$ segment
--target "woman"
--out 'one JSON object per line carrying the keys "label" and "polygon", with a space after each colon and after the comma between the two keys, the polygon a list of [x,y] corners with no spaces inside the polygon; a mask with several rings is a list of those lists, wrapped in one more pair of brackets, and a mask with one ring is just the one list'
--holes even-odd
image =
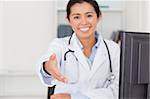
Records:
{"label": "woman", "polygon": [[[67,7],[67,17],[68,21],[74,32],[71,37],[68,37],[59,39],[57,38],[53,40],[49,48],[47,53],[44,55],[39,63],[39,75],[43,83],[49,86],[56,85],[54,93],[51,97],[51,99],[118,99],[119,73],[119,46],[115,43],[111,41],[107,40],[103,40],[100,34],[96,32],[96,27],[98,23],[101,19],[101,13],[98,5],[95,0],[69,0]],[[111,77],[113,79],[107,79]]]}

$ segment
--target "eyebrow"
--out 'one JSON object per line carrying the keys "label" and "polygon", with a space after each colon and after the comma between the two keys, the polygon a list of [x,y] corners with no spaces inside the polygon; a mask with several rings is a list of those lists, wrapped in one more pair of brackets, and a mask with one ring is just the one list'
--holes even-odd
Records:
{"label": "eyebrow", "polygon": [[[80,13],[74,13],[70,16],[79,15],[80,15]],[[91,14],[89,13],[93,14],[93,12],[87,12],[84,14]]]}

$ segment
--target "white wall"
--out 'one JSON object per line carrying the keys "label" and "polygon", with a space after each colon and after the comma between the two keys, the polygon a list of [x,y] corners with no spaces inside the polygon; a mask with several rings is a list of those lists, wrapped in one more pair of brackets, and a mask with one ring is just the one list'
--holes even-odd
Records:
{"label": "white wall", "polygon": [[140,5],[142,10],[141,10],[140,14],[141,12],[141,21],[140,19],[141,26],[140,31],[150,32],[150,1],[148,0],[146,1],[144,1],[140,3],[142,5]]}
{"label": "white wall", "polygon": [[102,18],[97,27],[97,30],[101,33],[104,38],[109,39],[113,39],[111,38],[113,34],[113,32],[115,32],[122,29],[122,26],[123,22],[122,24],[123,15],[123,11],[111,11],[113,12],[109,11],[105,11],[103,12],[102,13]]}
{"label": "white wall", "polygon": [[34,75],[19,75],[21,74],[17,75],[11,75],[11,73],[8,75],[0,75],[0,99],[46,99],[47,93],[47,87],[44,87],[41,83],[38,77]]}
{"label": "white wall", "polygon": [[44,86],[37,75],[36,70],[37,69],[36,64],[38,60],[45,51],[46,51],[51,40],[56,37],[56,31],[57,31],[55,15],[56,15],[55,6],[56,8],[55,3],[53,0],[41,1],[33,0],[35,1],[29,0],[28,1],[22,0],[18,1],[12,0],[5,0],[1,1],[0,2],[0,99],[46,99],[47,91],[47,87]]}
{"label": "white wall", "polygon": [[145,32],[150,32],[150,18],[149,20],[150,14],[150,1],[148,0],[133,0],[129,1],[129,0],[125,2],[124,1],[125,6],[124,13],[124,23],[123,21],[124,27],[123,25],[124,29],[124,30],[129,31]]}
{"label": "white wall", "polygon": [[2,13],[3,17],[1,18],[2,22],[2,27],[1,27],[3,30],[0,37],[2,38],[2,42],[3,42],[1,49],[3,52],[2,56],[3,58],[3,63],[1,63],[0,68],[1,70],[22,71],[35,71],[36,67],[35,66],[37,60],[44,51],[47,50],[49,43],[50,42],[52,38],[56,37],[56,28],[54,24],[55,24],[55,14],[54,7],[55,9],[55,4],[51,3],[54,1],[6,1],[2,3],[3,7]]}
{"label": "white wall", "polygon": [[3,35],[3,28],[4,30],[3,25],[3,3],[4,2],[0,1],[0,61],[1,59],[0,64],[0,70],[2,67],[3,62],[2,64],[3,60],[3,52],[2,48],[4,44],[3,43],[3,38],[2,33]]}

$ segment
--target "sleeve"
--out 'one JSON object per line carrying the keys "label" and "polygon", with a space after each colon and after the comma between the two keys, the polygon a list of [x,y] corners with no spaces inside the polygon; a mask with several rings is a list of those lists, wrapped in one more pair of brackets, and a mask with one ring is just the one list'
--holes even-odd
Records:
{"label": "sleeve", "polygon": [[[112,72],[115,76],[115,77],[114,81],[110,82],[107,86],[107,87],[98,88],[92,89],[86,89],[80,90],[81,93],[86,96],[90,98],[91,99],[118,99],[119,87],[119,72],[120,68],[119,70],[120,64],[120,47],[116,44],[115,43],[115,47],[113,43],[113,45],[109,45],[107,46],[111,46],[110,49],[111,58],[112,62],[112,66],[113,72]],[[112,49],[114,50],[111,50]]]}
{"label": "sleeve", "polygon": [[60,62],[61,58],[61,53],[62,55],[61,48],[61,44],[59,43],[61,43],[60,39],[57,38],[53,40],[48,49],[46,53],[39,59],[37,64],[38,70],[37,71],[40,78],[43,84],[47,86],[52,86],[55,84],[52,84],[53,77],[52,79],[51,75],[47,74],[44,70],[43,67],[43,63],[49,60],[49,58],[54,52],[56,55],[58,63]]}

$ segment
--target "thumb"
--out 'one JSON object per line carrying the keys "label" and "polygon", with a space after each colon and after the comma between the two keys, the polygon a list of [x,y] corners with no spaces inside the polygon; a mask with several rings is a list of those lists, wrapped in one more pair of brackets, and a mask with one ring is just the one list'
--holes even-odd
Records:
{"label": "thumb", "polygon": [[56,58],[56,54],[54,53],[50,56],[50,60],[55,60]]}
{"label": "thumb", "polygon": [[50,65],[53,66],[57,66],[57,61],[56,54],[54,53],[50,56],[49,61]]}

